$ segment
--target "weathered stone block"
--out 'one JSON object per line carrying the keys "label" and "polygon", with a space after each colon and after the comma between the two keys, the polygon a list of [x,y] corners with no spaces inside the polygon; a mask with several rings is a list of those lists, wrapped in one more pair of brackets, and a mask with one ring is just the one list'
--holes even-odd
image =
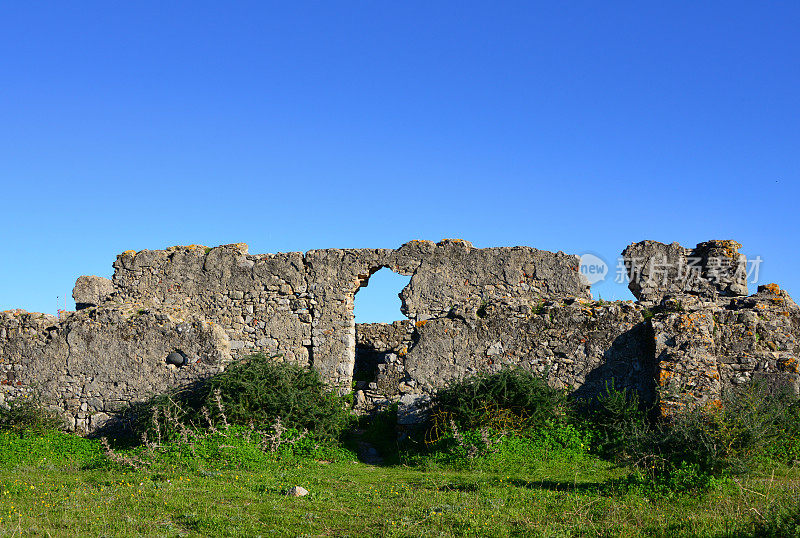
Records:
{"label": "weathered stone block", "polygon": [[75,301],[77,310],[102,304],[114,291],[114,287],[112,281],[106,278],[95,276],[80,276],[77,280],[72,293],[72,296]]}

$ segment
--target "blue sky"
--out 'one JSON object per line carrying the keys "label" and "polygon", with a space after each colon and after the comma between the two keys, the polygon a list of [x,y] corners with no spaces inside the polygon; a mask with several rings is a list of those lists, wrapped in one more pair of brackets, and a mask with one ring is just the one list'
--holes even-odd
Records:
{"label": "blue sky", "polygon": [[[12,1],[0,6],[0,308],[55,312],[80,274],[111,276],[114,257],[122,251],[185,244],[249,243],[252,254],[332,247],[395,247],[411,239],[465,238],[480,247],[524,245],[579,254],[590,251],[609,261],[612,277],[592,289],[605,299],[631,297],[625,286],[612,282],[617,255],[628,243],[647,239],[691,245],[713,238],[736,238],[749,256],[761,256],[760,282],[775,282],[800,297],[797,206],[800,180],[800,2],[137,2],[133,3]],[[379,275],[356,299],[361,319],[395,319],[397,289],[379,283]]]}

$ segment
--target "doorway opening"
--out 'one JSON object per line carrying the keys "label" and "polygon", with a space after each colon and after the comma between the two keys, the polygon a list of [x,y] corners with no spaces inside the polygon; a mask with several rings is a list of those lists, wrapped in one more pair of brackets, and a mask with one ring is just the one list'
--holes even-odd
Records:
{"label": "doorway opening", "polygon": [[384,402],[385,396],[379,396],[383,391],[386,379],[399,376],[403,369],[403,360],[398,352],[407,336],[407,329],[404,325],[392,322],[407,320],[400,310],[402,303],[398,295],[409,282],[411,277],[397,274],[386,268],[382,268],[371,275],[367,281],[356,294],[354,301],[356,344],[353,378],[356,394],[355,408],[357,412],[367,412],[374,409],[376,398]]}
{"label": "doorway opening", "polygon": [[398,274],[387,268],[382,268],[369,277],[368,281],[359,289],[354,298],[354,309],[355,323],[389,323],[407,318],[400,312],[401,302],[399,295],[402,290],[410,281],[411,277]]}

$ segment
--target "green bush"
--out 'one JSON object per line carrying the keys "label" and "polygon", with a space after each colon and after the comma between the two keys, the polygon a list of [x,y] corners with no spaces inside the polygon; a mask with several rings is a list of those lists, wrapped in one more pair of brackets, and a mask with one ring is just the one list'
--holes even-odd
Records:
{"label": "green bush", "polygon": [[619,459],[633,467],[635,476],[665,489],[675,491],[704,489],[717,480],[730,475],[745,473],[760,461],[766,459],[791,461],[799,449],[800,429],[797,398],[787,392],[774,390],[762,383],[753,383],[725,392],[721,404],[700,406],[651,425],[636,420],[633,414],[627,419],[632,426],[620,428],[613,440],[620,447]]}
{"label": "green bush", "polygon": [[768,458],[788,463],[797,458],[800,453],[800,402],[788,387],[773,387],[762,380],[728,391],[724,396],[721,412],[713,414],[715,427],[726,447],[727,454],[730,459],[737,460],[744,466],[757,459]]}
{"label": "green bush", "polygon": [[616,389],[612,381],[605,389],[593,402],[576,402],[574,420],[593,433],[593,448],[600,456],[620,461],[625,459],[632,439],[651,434],[650,422],[648,418],[649,411],[641,402],[638,393],[623,389]]}
{"label": "green bush", "polygon": [[542,426],[555,420],[560,421],[566,418],[567,400],[565,392],[550,387],[544,378],[521,368],[511,368],[492,374],[482,374],[453,383],[437,392],[432,399],[431,414],[433,422],[439,421],[439,428],[446,427],[451,420],[459,429],[466,430],[488,427],[500,430],[506,429],[523,430]]}
{"label": "green bush", "polygon": [[0,431],[26,432],[32,434],[37,434],[59,430],[64,427],[64,420],[54,412],[42,405],[36,396],[30,396],[24,395],[11,400],[6,407],[0,407]]}
{"label": "green bush", "polygon": [[659,440],[660,448],[673,462],[681,460],[696,464],[705,472],[715,475],[725,472],[732,473],[746,472],[758,459],[771,456],[780,459],[788,459],[796,448],[799,425],[797,421],[797,402],[795,396],[785,391],[774,390],[766,384],[757,382],[727,391],[723,396],[721,405],[699,407],[676,417],[665,429]]}
{"label": "green bush", "polygon": [[[211,411],[214,421],[226,420],[233,424],[252,425],[257,429],[268,429],[278,418],[285,427],[309,431],[318,439],[336,440],[353,421],[342,399],[334,394],[327,391],[316,370],[303,368],[294,364],[282,363],[260,354],[248,357],[230,366],[223,372],[213,377],[201,388],[200,403]],[[192,417],[198,423],[203,422],[196,407]],[[221,395],[222,410],[217,402],[215,394]]]}
{"label": "green bush", "polygon": [[317,372],[258,354],[246,357],[205,381],[171,393],[154,397],[145,402],[132,405],[119,416],[119,423],[134,434],[128,439],[136,444],[144,435],[150,440],[169,441],[186,438],[188,430],[213,429],[237,425],[267,432],[279,421],[281,427],[302,431],[307,430],[317,442],[335,443],[353,420],[341,398],[326,390]]}
{"label": "green bush", "polygon": [[425,427],[425,451],[417,456],[405,454],[406,461],[420,463],[426,460],[450,466],[476,465],[502,468],[531,465],[534,460],[571,459],[588,451],[590,435],[582,426],[569,423],[569,406],[565,392],[550,387],[544,378],[519,367],[490,374],[482,374],[453,383],[437,392],[432,399],[430,417]]}

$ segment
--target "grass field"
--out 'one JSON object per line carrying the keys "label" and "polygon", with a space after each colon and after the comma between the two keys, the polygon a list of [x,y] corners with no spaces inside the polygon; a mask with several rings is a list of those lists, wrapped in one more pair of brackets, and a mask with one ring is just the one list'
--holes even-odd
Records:
{"label": "grass field", "polygon": [[[108,463],[98,442],[61,434],[22,437],[5,432],[0,443],[0,534],[6,536],[534,536],[741,536],[798,534],[796,523],[800,473],[795,467],[768,466],[741,479],[726,479],[707,491],[678,494],[648,494],[647,490],[621,486],[619,482],[629,471],[588,455],[571,461],[529,461],[516,473],[492,461],[479,459],[459,469],[435,466],[372,466],[343,458],[335,462],[298,459],[252,462],[244,469],[235,469],[240,450],[231,445],[232,457],[186,465],[192,459],[178,458],[175,466],[164,460],[146,470],[126,471]],[[311,494],[300,498],[288,497],[283,493],[294,484],[305,487]]]}
{"label": "grass field", "polygon": [[[591,407],[583,407],[529,372],[514,369],[468,379],[438,391],[427,422],[409,430],[398,427],[396,409],[391,407],[371,417],[352,418],[344,401],[327,392],[315,372],[256,356],[212,379],[197,397],[181,399],[181,393],[158,396],[138,410],[131,435],[110,442],[59,432],[60,419],[32,400],[13,401],[0,409],[0,536],[500,536],[800,536],[800,399],[756,385],[730,393],[723,406],[699,407],[667,419],[653,420],[635,396],[611,388]],[[381,453],[385,466],[359,462],[354,451]],[[293,498],[285,493],[294,486],[304,487],[310,494]]]}

